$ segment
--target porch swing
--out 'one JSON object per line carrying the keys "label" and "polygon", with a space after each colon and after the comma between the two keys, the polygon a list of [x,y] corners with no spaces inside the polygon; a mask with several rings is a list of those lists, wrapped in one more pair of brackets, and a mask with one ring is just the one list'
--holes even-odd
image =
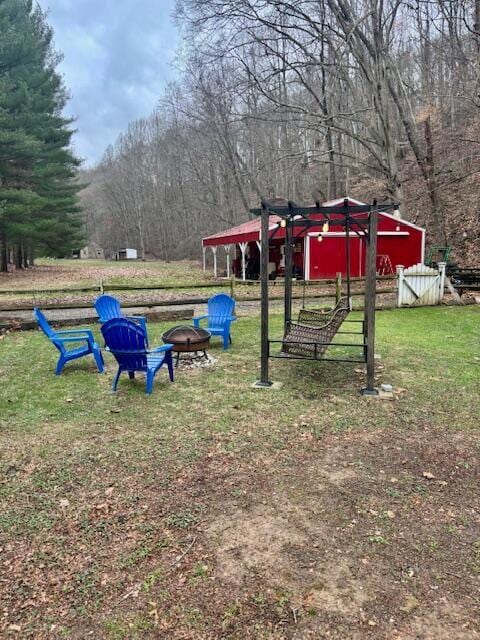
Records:
{"label": "porch swing", "polygon": [[[351,204],[346,198],[342,205],[322,206],[317,202],[314,206],[305,207],[292,204],[279,206],[262,199],[261,209],[251,209],[252,214],[261,215],[261,377],[254,387],[271,387],[273,383],[269,379],[268,362],[270,358],[318,360],[328,360],[336,362],[359,362],[367,364],[367,386],[361,391],[366,395],[377,395],[374,385],[374,345],[376,282],[376,256],[378,213],[380,206],[383,211],[399,207],[395,202],[378,205],[375,200],[372,205]],[[335,307],[327,312],[305,309],[305,281],[303,298],[304,303],[296,321],[291,320],[292,302],[292,245],[294,228],[300,228],[300,235],[304,235],[313,227],[322,227],[324,234],[328,231],[330,225],[344,227],[346,240],[346,296],[340,296]],[[280,340],[271,340],[268,335],[268,284],[269,220],[271,215],[279,216],[281,220],[279,226],[285,229],[285,274],[284,337]],[[364,320],[346,320],[352,308],[350,274],[350,231],[365,241],[367,246],[366,286]],[[361,348],[362,358],[325,357],[325,351],[332,346]],[[332,342],[338,333],[362,335],[362,344]],[[345,321],[361,324],[361,332],[339,330]],[[272,344],[281,344],[281,351],[272,355],[270,348]]]}
{"label": "porch swing", "polygon": [[[346,237],[345,252],[347,296],[339,296],[336,306],[326,311],[314,310],[305,308],[306,289],[306,280],[303,281],[303,299],[302,308],[299,312],[297,322],[287,321],[284,328],[284,336],[280,357],[293,357],[317,360],[321,359],[337,334],[352,308],[350,274],[350,219],[347,208],[347,213],[344,224]],[[317,237],[323,239],[323,233],[328,233],[330,226],[330,220],[328,216],[322,227],[322,233]],[[347,199],[344,203],[344,208],[349,206]],[[320,207],[318,201],[315,206]]]}
{"label": "porch swing", "polygon": [[295,356],[309,359],[320,359],[330,345],[350,311],[352,307],[347,296],[340,298],[335,307],[326,312],[304,309],[300,310],[297,322],[290,322],[286,329],[280,356],[287,357]]}

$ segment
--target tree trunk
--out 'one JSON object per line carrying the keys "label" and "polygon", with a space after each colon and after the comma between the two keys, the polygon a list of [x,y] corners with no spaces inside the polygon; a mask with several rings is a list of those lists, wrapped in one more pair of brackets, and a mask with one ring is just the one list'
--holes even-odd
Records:
{"label": "tree trunk", "polygon": [[475,34],[475,39],[478,57],[477,64],[480,64],[480,0],[475,0],[475,22],[474,26]]}
{"label": "tree trunk", "polygon": [[22,269],[23,267],[22,246],[18,244],[19,245],[15,245],[14,252],[14,258],[15,268],[18,269]]}
{"label": "tree trunk", "polygon": [[435,168],[431,121],[430,115],[425,119],[424,130],[426,148],[425,167],[427,188],[432,207],[432,211],[435,223],[435,229],[432,235],[438,238],[439,243],[446,245],[448,243],[447,232],[443,207],[438,193],[437,182],[435,172]]}
{"label": "tree trunk", "polygon": [[7,239],[5,234],[0,235],[0,272],[8,272],[8,256]]}
{"label": "tree trunk", "polygon": [[[327,121],[326,136],[326,143],[328,151],[329,164],[328,183],[328,199],[331,200],[342,194],[337,194],[337,182],[335,162],[335,155],[332,131],[329,120]],[[329,118],[329,107],[327,97],[325,58],[325,44],[322,38],[321,45],[321,51],[320,55],[321,69],[322,99],[322,108],[325,118]],[[325,29],[324,16],[322,12],[322,31]],[[326,10],[323,7],[323,12]]]}

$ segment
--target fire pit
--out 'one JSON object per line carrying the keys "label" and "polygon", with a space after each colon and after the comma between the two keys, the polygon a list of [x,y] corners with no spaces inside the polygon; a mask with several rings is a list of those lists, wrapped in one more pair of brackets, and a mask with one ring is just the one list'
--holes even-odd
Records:
{"label": "fire pit", "polygon": [[174,345],[172,350],[177,354],[176,365],[178,365],[181,353],[188,353],[190,359],[199,358],[203,358],[208,359],[206,351],[210,341],[211,333],[204,329],[186,325],[178,325],[165,332],[162,336],[163,343],[170,343]]}

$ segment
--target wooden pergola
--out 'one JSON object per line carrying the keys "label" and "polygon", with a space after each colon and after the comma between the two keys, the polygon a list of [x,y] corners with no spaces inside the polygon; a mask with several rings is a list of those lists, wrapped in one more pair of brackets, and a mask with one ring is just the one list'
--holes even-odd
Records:
{"label": "wooden pergola", "polygon": [[[254,386],[268,388],[273,384],[269,379],[269,363],[270,353],[270,343],[280,341],[271,341],[268,334],[269,324],[268,267],[269,242],[271,238],[269,219],[273,214],[281,219],[280,226],[286,230],[285,254],[284,334],[286,337],[291,322],[292,310],[292,278],[293,256],[292,248],[296,230],[301,234],[306,233],[308,229],[323,222],[328,227],[342,227],[345,233],[345,250],[347,297],[351,308],[349,237],[354,234],[363,239],[367,246],[366,255],[364,318],[362,322],[363,344],[363,356],[361,360],[316,357],[317,349],[315,349],[315,359],[349,362],[365,362],[367,371],[366,386],[362,390],[363,395],[376,395],[374,354],[375,340],[376,272],[377,235],[379,209],[385,211],[398,209],[398,203],[386,203],[378,204],[374,200],[372,204],[352,205],[346,198],[341,206],[321,206],[318,202],[313,206],[301,206],[291,202],[280,206],[263,199],[261,203],[261,208],[251,209],[251,213],[261,217],[261,376]],[[320,343],[322,354],[328,345]],[[288,358],[283,352],[280,356]],[[342,346],[353,346],[346,344]]]}

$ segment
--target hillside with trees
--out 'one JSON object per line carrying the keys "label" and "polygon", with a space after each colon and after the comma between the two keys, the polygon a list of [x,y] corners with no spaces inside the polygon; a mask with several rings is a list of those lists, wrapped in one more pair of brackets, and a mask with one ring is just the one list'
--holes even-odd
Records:
{"label": "hillside with trees", "polygon": [[168,88],[154,113],[131,124],[84,179],[91,183],[83,195],[89,235],[108,250],[125,243],[137,246],[142,255],[170,259],[198,255],[200,237],[246,220],[249,207],[258,204],[260,196],[285,196],[296,201],[311,202],[313,197],[323,200],[348,194],[361,199],[390,198],[400,202],[403,217],[427,227],[430,244],[452,244],[456,261],[467,265],[478,262],[480,229],[478,196],[480,184],[480,84],[480,0],[324,0],[178,0],[177,17],[185,37],[180,55],[182,78]]}
{"label": "hillside with trees", "polygon": [[0,271],[7,271],[9,262],[20,268],[33,264],[35,255],[63,256],[69,254],[83,239],[83,222],[76,194],[81,186],[77,179],[78,160],[69,148],[73,132],[70,120],[63,117],[62,111],[67,99],[67,94],[56,68],[60,59],[53,46],[53,32],[40,8],[28,0],[0,0]]}

